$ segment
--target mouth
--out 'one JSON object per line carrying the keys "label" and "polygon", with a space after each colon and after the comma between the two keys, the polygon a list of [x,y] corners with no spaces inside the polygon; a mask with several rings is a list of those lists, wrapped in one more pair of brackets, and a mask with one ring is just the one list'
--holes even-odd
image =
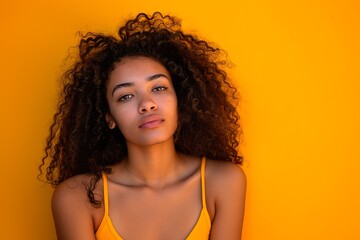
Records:
{"label": "mouth", "polygon": [[146,129],[156,128],[157,127],[161,125],[164,121],[164,119],[160,118],[161,117],[155,115],[151,115],[144,118],[140,121],[139,128]]}

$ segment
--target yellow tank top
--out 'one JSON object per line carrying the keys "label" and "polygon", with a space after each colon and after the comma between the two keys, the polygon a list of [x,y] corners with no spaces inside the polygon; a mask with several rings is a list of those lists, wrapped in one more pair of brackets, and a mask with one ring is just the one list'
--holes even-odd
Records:
{"label": "yellow tank top", "polygon": [[[186,240],[208,240],[211,227],[211,222],[209,214],[207,210],[206,202],[205,187],[205,168],[206,158],[203,156],[201,164],[201,185],[202,205],[202,209],[196,224],[192,229],[190,233],[186,238]],[[102,177],[103,181],[104,201],[104,205],[105,211],[104,216],[100,225],[96,233],[96,240],[123,240],[123,238],[118,234],[113,225],[109,215],[108,189],[107,177],[103,172]]]}

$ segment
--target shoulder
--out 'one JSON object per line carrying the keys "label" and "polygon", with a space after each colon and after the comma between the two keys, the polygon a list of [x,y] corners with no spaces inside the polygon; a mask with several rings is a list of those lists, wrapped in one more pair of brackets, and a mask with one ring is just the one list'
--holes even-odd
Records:
{"label": "shoulder", "polygon": [[[87,193],[86,187],[94,176],[84,175],[79,175],[67,179],[57,186],[53,194],[51,205],[54,221],[58,239],[94,239],[93,233],[94,233],[94,216],[101,214],[101,209],[94,207],[89,200]],[[97,197],[100,187],[97,187],[94,191],[94,195]]]}
{"label": "shoulder", "polygon": [[[88,175],[78,175],[67,179],[59,184],[55,189],[52,196],[52,205],[58,206],[60,205],[74,203],[74,204],[79,201],[87,199],[86,183],[87,184],[89,184],[91,177]],[[76,200],[75,202],[73,201]]]}
{"label": "shoulder", "polygon": [[229,162],[225,162],[210,160],[209,159],[206,170],[206,184],[208,207],[210,217],[212,221],[211,239],[240,239],[241,237],[242,225],[244,213],[246,185],[246,177],[243,170],[239,165]]}
{"label": "shoulder", "polygon": [[213,160],[207,160],[206,171],[207,183],[212,186],[219,190],[227,190],[239,188],[239,190],[244,190],[246,183],[246,176],[241,166],[230,162],[221,161]]}
{"label": "shoulder", "polygon": [[212,217],[214,217],[215,213],[219,207],[226,205],[235,207],[237,207],[233,205],[239,205],[240,208],[244,204],[246,188],[246,176],[241,166],[230,162],[221,161],[213,160],[207,160],[206,169],[206,187],[208,206],[209,212]]}
{"label": "shoulder", "polygon": [[[57,186],[54,191],[52,197],[51,205],[54,216],[58,215],[62,215],[68,213],[73,215],[74,211],[78,213],[81,212],[85,214],[93,215],[94,207],[88,198],[87,187],[95,176],[83,174],[85,175],[78,175],[70,178],[64,181]],[[93,192],[96,200],[102,200],[102,181],[98,181],[101,182],[97,184],[95,189]]]}

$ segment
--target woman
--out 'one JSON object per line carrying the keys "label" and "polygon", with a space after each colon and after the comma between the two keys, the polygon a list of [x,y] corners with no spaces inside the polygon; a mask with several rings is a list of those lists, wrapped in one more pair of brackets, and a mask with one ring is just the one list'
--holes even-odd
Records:
{"label": "woman", "polygon": [[140,14],[119,29],[119,38],[99,34],[89,33],[82,37],[79,47],[79,59],[64,75],[60,100],[48,138],[42,165],[48,164],[46,171],[47,180],[56,188],[53,194],[52,209],[58,239],[64,240],[79,239],[145,239],[149,240],[170,239],[241,239],[246,179],[240,166],[242,159],[238,154],[240,127],[238,121],[236,90],[231,84],[223,68],[227,63],[222,57],[222,51],[206,42],[198,39],[194,36],[182,33],[179,19],[156,12],[152,15]]}

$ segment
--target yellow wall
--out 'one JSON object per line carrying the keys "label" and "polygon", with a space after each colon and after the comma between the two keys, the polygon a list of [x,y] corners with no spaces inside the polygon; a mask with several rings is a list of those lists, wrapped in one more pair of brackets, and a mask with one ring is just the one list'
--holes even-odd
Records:
{"label": "yellow wall", "polygon": [[139,11],[150,12],[158,10],[181,16],[184,26],[217,43],[227,50],[236,67],[232,73],[236,78],[243,97],[242,110],[244,133],[243,152],[247,161],[244,167],[248,177],[248,190],[244,232],[244,240],[340,240],[360,239],[360,180],[359,176],[360,164],[360,10],[358,1],[345,0],[327,1],[313,0],[291,1],[287,0],[217,1],[215,5],[206,0],[185,0],[181,1],[161,0],[130,0],[44,1],[9,0],[1,2],[0,10],[1,30],[0,130],[1,136],[0,164],[1,168],[0,221],[1,239],[25,239],[48,240],[55,239],[49,203],[52,189],[36,180],[37,169],[41,156],[45,138],[55,106],[57,87],[56,81],[62,70],[69,47],[76,44],[76,30],[114,32],[121,18],[135,15]]}

